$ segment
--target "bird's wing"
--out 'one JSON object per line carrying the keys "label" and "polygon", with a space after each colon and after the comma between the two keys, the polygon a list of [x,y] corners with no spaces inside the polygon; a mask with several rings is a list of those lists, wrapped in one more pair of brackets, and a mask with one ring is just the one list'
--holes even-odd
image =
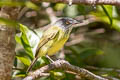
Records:
{"label": "bird's wing", "polygon": [[39,43],[37,48],[36,51],[35,57],[37,57],[39,52],[40,48],[43,46],[49,41],[55,38],[56,36],[59,32],[59,30],[50,29],[46,31],[45,32]]}

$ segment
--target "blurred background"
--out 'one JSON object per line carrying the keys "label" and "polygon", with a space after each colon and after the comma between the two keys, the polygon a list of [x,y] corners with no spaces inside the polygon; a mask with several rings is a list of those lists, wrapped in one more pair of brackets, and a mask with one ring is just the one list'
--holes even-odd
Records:
{"label": "blurred background", "polygon": [[[98,75],[109,78],[111,80],[119,80],[120,78],[120,6],[102,5],[77,5],[73,4],[72,6],[68,6],[68,4],[58,3],[38,2],[34,3],[29,1],[24,2],[9,2],[2,0],[1,0],[0,5],[1,6],[8,5],[6,6],[13,7],[18,7],[19,9],[19,13],[16,21],[26,26],[22,26],[20,30],[19,27],[16,32],[17,32],[16,39],[16,58],[14,64],[13,71],[12,76],[13,74],[13,80],[20,80],[24,77],[26,76],[25,72],[28,67],[33,59],[34,53],[33,47],[29,47],[28,45],[32,45],[37,44],[41,36],[44,31],[45,30],[59,18],[64,17],[69,17],[74,18],[78,20],[82,20],[84,21],[80,25],[76,25],[72,31],[72,32],[68,41],[65,45],[57,54],[52,57],[55,60],[61,58],[66,60],[72,64],[73,65],[81,67],[86,69]],[[52,70],[54,71],[50,71],[51,76],[43,77],[37,80],[87,80],[85,79],[77,76],[73,74],[68,73],[62,70]],[[50,63],[45,57],[41,58],[40,58],[33,68],[33,70],[40,68],[40,67]],[[7,24],[11,23],[11,21],[8,21]],[[25,35],[23,37],[21,33]]]}

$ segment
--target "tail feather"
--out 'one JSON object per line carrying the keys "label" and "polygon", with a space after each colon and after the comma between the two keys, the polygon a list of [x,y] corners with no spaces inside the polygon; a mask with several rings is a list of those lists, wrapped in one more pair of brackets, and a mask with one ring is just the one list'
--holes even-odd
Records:
{"label": "tail feather", "polygon": [[38,58],[37,56],[31,63],[26,72],[27,73],[31,70],[33,66],[36,62]]}

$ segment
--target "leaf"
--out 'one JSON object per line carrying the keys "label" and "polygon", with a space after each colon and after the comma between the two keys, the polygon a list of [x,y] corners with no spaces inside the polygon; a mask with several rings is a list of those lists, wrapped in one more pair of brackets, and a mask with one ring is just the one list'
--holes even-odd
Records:
{"label": "leaf", "polygon": [[[99,6],[98,7],[98,11],[94,13],[92,11],[91,14],[92,14],[96,16],[97,16],[97,18],[102,22],[104,22],[112,25],[109,27],[116,29],[118,31],[120,31],[120,17],[118,15],[116,7],[108,5],[105,5],[103,8]],[[104,10],[103,11],[103,9],[104,9]]]}
{"label": "leaf", "polygon": [[39,10],[39,7],[37,5],[30,1],[13,1],[7,0],[9,1],[4,0],[2,1],[0,0],[0,7],[5,6],[15,6],[13,7],[21,6],[25,6],[32,9],[37,10]]}
{"label": "leaf", "polygon": [[30,60],[28,58],[19,56],[16,56],[16,58],[20,60],[24,65],[29,66],[30,64]]}
{"label": "leaf", "polygon": [[50,64],[49,61],[50,60],[47,60],[45,56],[43,56],[39,58],[38,59],[36,63],[33,67],[34,70],[39,68],[40,67],[41,67],[46,64]]}
{"label": "leaf", "polygon": [[5,24],[16,28],[18,26],[17,22],[13,20],[7,19],[0,17],[0,24]]}
{"label": "leaf", "polygon": [[55,71],[50,71],[51,76],[51,80],[61,80],[65,78],[65,73],[64,72],[59,70],[57,71],[53,70]]}
{"label": "leaf", "polygon": [[20,77],[25,77],[26,76],[26,72],[22,71],[15,71],[12,76],[13,78]]}
{"label": "leaf", "polygon": [[0,7],[5,6],[23,6],[24,4],[24,2],[13,1],[15,2],[8,0],[10,1],[2,0],[4,1],[0,1]]}
{"label": "leaf", "polygon": [[114,28],[118,31],[120,32],[120,20],[116,19],[114,19],[113,22],[113,28]]}
{"label": "leaf", "polygon": [[21,38],[21,33],[17,34],[16,33],[15,38],[16,42],[22,45],[21,39],[20,36]]}
{"label": "leaf", "polygon": [[61,3],[57,3],[54,8],[57,10],[59,10],[59,11],[64,9],[66,5],[66,4]]}
{"label": "leaf", "polygon": [[112,13],[113,7],[111,6],[107,6],[109,5],[105,6],[101,5],[102,8],[105,13],[109,19],[111,26],[113,21],[112,20]]}
{"label": "leaf", "polygon": [[39,10],[39,7],[33,3],[29,1],[26,1],[25,5],[29,8],[36,10]]}
{"label": "leaf", "polygon": [[[40,38],[41,38],[41,36],[37,36],[36,33],[35,33],[31,30],[29,29],[25,26],[21,24],[18,25],[20,25],[20,29],[21,33],[18,35],[16,35],[15,40],[16,38],[16,42],[20,43],[20,45],[21,43],[27,53],[33,58],[35,54],[37,46],[38,46]],[[42,36],[42,33],[41,34]]]}

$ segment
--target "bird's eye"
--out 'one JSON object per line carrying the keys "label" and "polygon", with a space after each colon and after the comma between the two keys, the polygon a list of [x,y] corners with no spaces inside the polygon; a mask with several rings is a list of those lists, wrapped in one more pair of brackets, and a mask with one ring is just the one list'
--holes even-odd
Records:
{"label": "bird's eye", "polygon": [[71,23],[68,21],[66,21],[65,24],[69,25]]}

